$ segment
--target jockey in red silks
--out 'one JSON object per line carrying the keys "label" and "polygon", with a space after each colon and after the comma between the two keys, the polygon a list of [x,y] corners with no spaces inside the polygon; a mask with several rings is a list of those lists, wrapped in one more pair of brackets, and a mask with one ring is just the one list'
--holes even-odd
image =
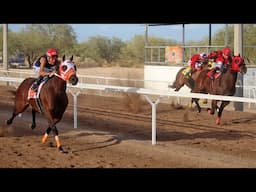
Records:
{"label": "jockey in red silks", "polygon": [[[229,47],[228,49],[227,47],[222,50],[223,51],[218,51],[216,55],[212,56],[213,61],[214,60],[213,64],[214,62],[213,70],[210,77],[213,81],[214,78],[214,74],[217,72],[220,72],[225,73],[228,67],[228,65],[230,65],[232,61],[231,51]],[[208,56],[209,58],[209,55]]]}
{"label": "jockey in red silks", "polygon": [[188,67],[184,70],[183,74],[188,78],[194,70],[197,70],[201,68],[202,62],[205,62],[208,58],[206,53],[203,52],[199,54],[194,54],[188,62]]}

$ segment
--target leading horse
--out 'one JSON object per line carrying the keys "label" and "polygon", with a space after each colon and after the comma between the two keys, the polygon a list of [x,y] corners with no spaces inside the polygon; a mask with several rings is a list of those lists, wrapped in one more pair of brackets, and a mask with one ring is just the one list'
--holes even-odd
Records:
{"label": "leading horse", "polygon": [[[194,93],[203,93],[207,94],[207,93],[216,95],[233,96],[235,93],[236,89],[235,85],[236,85],[238,71],[239,72],[243,74],[247,73],[247,68],[244,62],[244,59],[239,55],[237,56],[233,56],[233,59],[226,72],[221,74],[217,79],[211,80],[209,76],[206,74],[210,71],[202,71],[199,75],[195,82],[195,85],[191,92]],[[217,120],[216,118],[216,124],[219,125],[223,110],[230,102],[231,101],[221,101],[221,104],[219,108],[217,105],[218,100],[212,100],[211,107],[211,109],[208,109],[209,114],[213,115],[218,108]],[[195,98],[192,98],[191,103],[195,102],[199,113],[201,112],[201,108],[198,102],[199,99]]]}
{"label": "leading horse", "polygon": [[19,86],[16,91],[15,99],[15,103],[13,111],[11,118],[6,121],[7,125],[11,124],[16,116],[26,110],[30,105],[32,108],[32,123],[31,127],[33,130],[36,126],[35,117],[37,112],[41,112],[41,110],[48,121],[48,127],[42,139],[42,143],[45,143],[50,132],[53,131],[55,135],[55,139],[57,147],[62,153],[63,151],[58,135],[58,131],[56,125],[62,118],[68,104],[68,98],[66,92],[67,81],[68,82],[75,86],[78,82],[78,78],[76,74],[76,66],[73,60],[73,56],[70,57],[70,59],[65,60],[65,55],[64,55],[61,62],[56,65],[56,72],[51,78],[50,76],[47,82],[43,84],[39,96],[39,100],[42,106],[42,110],[37,103],[36,98],[29,98],[28,95],[31,86],[36,79],[34,78],[25,78]]}

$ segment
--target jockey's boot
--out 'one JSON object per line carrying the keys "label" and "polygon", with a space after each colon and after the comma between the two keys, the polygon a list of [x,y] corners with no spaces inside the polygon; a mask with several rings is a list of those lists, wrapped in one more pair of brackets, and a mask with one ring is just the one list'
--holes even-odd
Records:
{"label": "jockey's boot", "polygon": [[42,75],[41,77],[40,75],[38,78],[33,84],[31,88],[33,90],[36,92],[39,86],[43,79]]}

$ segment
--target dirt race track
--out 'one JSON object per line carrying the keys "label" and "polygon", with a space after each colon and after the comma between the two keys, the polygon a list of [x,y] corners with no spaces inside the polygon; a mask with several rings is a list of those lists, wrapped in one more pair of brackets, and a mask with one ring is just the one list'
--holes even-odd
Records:
{"label": "dirt race track", "polygon": [[30,107],[21,117],[17,117],[12,125],[8,126],[4,123],[12,114],[13,96],[9,91],[15,88],[2,86],[0,93],[1,97],[0,138],[0,151],[1,155],[0,168],[175,168],[179,167],[186,168],[205,168],[256,167],[256,113],[237,112],[224,110],[221,126],[215,125],[215,118],[207,114],[205,109],[199,115],[192,109],[187,110],[187,116],[185,108],[177,108],[170,104],[160,103],[157,108],[157,145],[151,146],[151,107],[146,101],[140,100],[139,109],[134,114],[134,107],[127,101],[127,97],[103,97],[92,95],[79,95],[78,100],[79,106],[78,129],[73,129],[73,121],[72,98],[61,122],[57,125],[63,147],[67,153],[59,153],[55,146],[54,138],[51,134],[46,144],[41,144],[41,138],[47,126],[46,120],[41,114],[37,114],[37,126],[35,130],[30,130],[31,116]]}
{"label": "dirt race track", "polygon": [[[208,115],[205,109],[199,114],[193,109],[186,110],[185,107],[179,107],[161,102],[157,107],[157,145],[151,146],[151,105],[137,95],[116,95],[111,97],[95,96],[88,90],[78,96],[78,129],[73,129],[73,98],[69,96],[69,106],[62,119],[57,125],[63,147],[67,153],[60,153],[56,148],[54,137],[50,135],[45,145],[41,143],[42,136],[48,124],[42,114],[38,114],[36,119],[37,127],[32,131],[30,127],[31,119],[31,111],[30,107],[21,117],[16,117],[12,125],[8,126],[4,123],[11,116],[13,105],[13,94],[8,90],[16,90],[12,87],[0,86],[0,168],[181,168],[207,168],[256,167],[256,113],[241,112],[230,110],[224,110],[220,126],[215,125],[215,117]],[[136,79],[143,79],[143,69],[117,68],[87,68],[79,71],[79,74],[118,77]],[[207,104],[201,106],[206,108]]]}

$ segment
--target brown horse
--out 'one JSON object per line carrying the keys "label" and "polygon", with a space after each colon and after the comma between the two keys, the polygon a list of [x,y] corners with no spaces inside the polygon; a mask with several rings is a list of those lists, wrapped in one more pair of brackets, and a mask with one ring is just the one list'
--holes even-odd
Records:
{"label": "brown horse", "polygon": [[[39,100],[32,98],[28,99],[28,94],[32,84],[37,79],[33,78],[26,78],[19,86],[16,91],[15,101],[15,105],[13,110],[12,117],[5,122],[9,125],[12,123],[14,118],[19,114],[26,110],[30,105],[32,108],[32,123],[31,127],[33,130],[36,126],[35,120],[36,112],[42,112],[48,121],[48,127],[42,139],[42,143],[45,143],[50,132],[54,131],[56,143],[58,148],[62,153],[63,151],[58,135],[58,131],[56,125],[62,118],[68,104],[68,98],[66,92],[66,85],[68,81],[70,83],[75,86],[78,82],[78,78],[76,74],[76,67],[73,61],[73,55],[70,59],[66,60],[64,55],[61,63],[57,64],[55,74],[51,77],[49,77],[48,81],[42,86],[39,97]],[[41,105],[39,106],[37,101],[40,101]],[[40,106],[43,108],[41,110]]]}
{"label": "brown horse", "polygon": [[185,67],[181,68],[178,72],[176,76],[175,80],[172,85],[167,86],[170,88],[175,88],[175,91],[179,91],[184,85],[188,86],[191,90],[194,86],[195,81],[202,70],[204,70],[208,69],[208,61],[207,61],[203,63],[202,62],[201,68],[200,68],[196,70],[194,69],[191,74],[191,76],[187,77],[183,74],[183,71],[187,68]]}
{"label": "brown horse", "polygon": [[[240,55],[236,56],[233,56],[232,63],[228,67],[227,71],[223,73],[217,78],[213,80],[210,79],[209,75],[209,71],[206,70],[201,72],[195,82],[195,86],[192,90],[191,92],[194,93],[203,93],[207,94],[207,93],[216,95],[233,96],[235,93],[236,89],[235,84],[236,86],[237,74],[239,72],[243,74],[247,73],[247,68],[244,62],[244,59],[240,57]],[[221,116],[224,108],[228,105],[230,101],[221,101],[221,104],[219,108],[217,105],[218,100],[212,100],[211,107],[211,109],[208,109],[209,114],[213,115],[218,108],[218,113],[216,121],[216,124],[219,125],[220,123]],[[195,102],[199,113],[201,112],[201,108],[198,102],[199,99],[195,98],[192,98],[191,103]]]}

